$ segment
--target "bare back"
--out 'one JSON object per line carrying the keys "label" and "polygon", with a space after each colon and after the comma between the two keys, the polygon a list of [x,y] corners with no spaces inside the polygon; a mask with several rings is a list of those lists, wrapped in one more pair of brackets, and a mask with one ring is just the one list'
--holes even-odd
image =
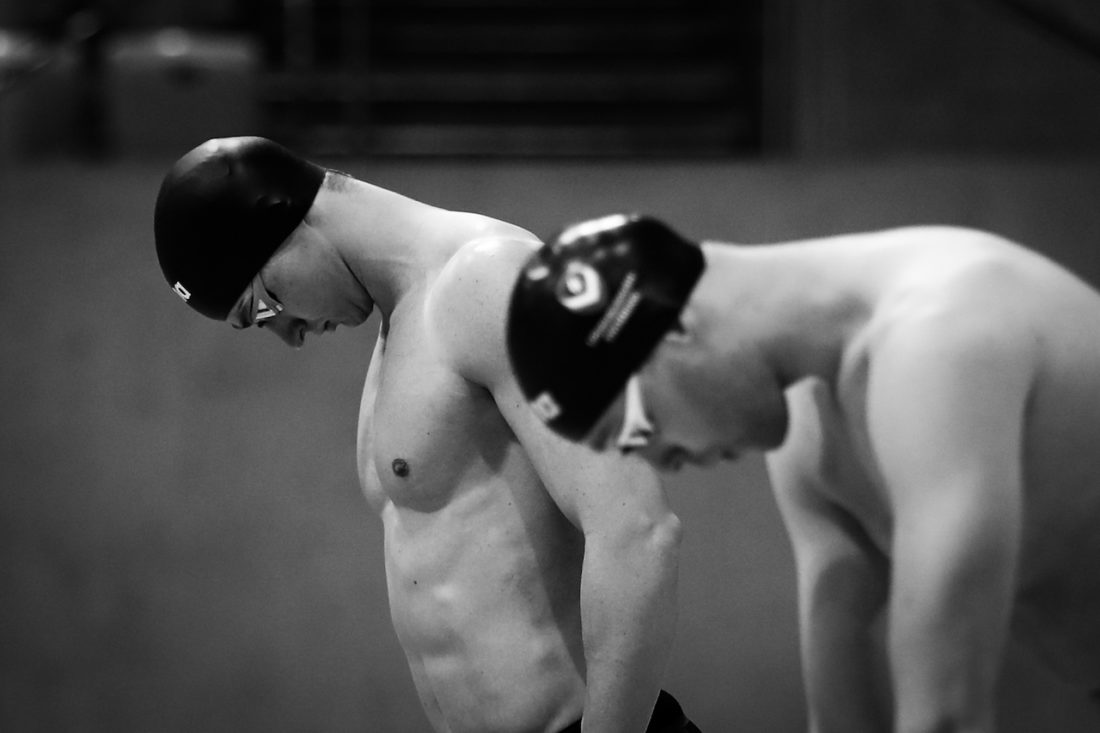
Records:
{"label": "bare back", "polygon": [[1028,377],[1017,393],[1004,396],[1022,403],[1019,448],[1022,501],[1013,629],[1017,637],[1045,659],[1063,678],[1092,688],[1100,687],[1100,453],[1093,444],[1100,431],[1100,297],[1093,289],[1044,258],[992,236],[960,229],[906,229],[839,239],[831,251],[842,263],[846,256],[869,306],[864,324],[849,341],[835,385],[817,382],[797,385],[789,391],[792,419],[790,438],[770,459],[774,473],[815,477],[819,491],[857,521],[872,544],[885,559],[891,557],[897,522],[896,507],[880,471],[881,459],[868,420],[871,373],[912,330],[933,322],[947,336],[980,320],[983,326],[997,329],[1028,366]]}
{"label": "bare back", "polygon": [[388,331],[380,334],[367,376],[361,404],[358,453],[361,482],[370,505],[379,512],[385,528],[385,558],[393,623],[405,650],[419,695],[433,723],[455,733],[557,729],[579,718],[584,700],[584,664],[578,605],[583,538],[552,501],[488,391],[456,374],[442,357],[423,315],[431,283],[404,300],[391,316]]}

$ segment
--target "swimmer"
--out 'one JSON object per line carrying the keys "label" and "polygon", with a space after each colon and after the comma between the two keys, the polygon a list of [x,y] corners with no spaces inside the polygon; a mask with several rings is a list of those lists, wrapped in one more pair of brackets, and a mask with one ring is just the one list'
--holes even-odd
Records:
{"label": "swimmer", "polygon": [[237,328],[263,327],[294,348],[337,328],[360,326],[377,309],[381,326],[362,392],[358,433],[358,472],[366,499],[382,520],[391,616],[424,709],[435,730],[448,733],[609,732],[687,733],[696,730],[660,683],[673,637],[680,528],[654,472],[643,461],[595,453],[557,437],[529,413],[510,371],[504,344],[504,318],[514,276],[540,242],[526,230],[482,215],[442,210],[312,163],[264,138],[213,139],[183,156],[166,175],[155,206],[155,239],[160,265],[170,287],[192,310]]}
{"label": "swimmer", "polygon": [[761,246],[689,241],[653,217],[617,215],[574,225],[532,257],[514,287],[507,341],[519,382],[535,413],[561,435],[606,452],[637,454],[664,470],[734,458],[750,450],[765,451],[769,475],[796,558],[802,661],[811,732],[993,732],[994,698],[1006,644],[1014,636],[1069,684],[1100,692],[1100,349],[1100,294],[1086,282],[1045,257],[991,233],[951,227],[915,227]]}

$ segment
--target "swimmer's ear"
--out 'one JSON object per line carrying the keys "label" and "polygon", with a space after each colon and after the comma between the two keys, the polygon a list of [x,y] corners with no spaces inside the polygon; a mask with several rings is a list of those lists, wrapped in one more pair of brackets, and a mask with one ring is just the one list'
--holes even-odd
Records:
{"label": "swimmer's ear", "polygon": [[694,340],[695,327],[698,321],[697,315],[693,304],[689,302],[685,305],[675,323],[664,335],[663,340],[672,343],[683,345],[690,343]]}

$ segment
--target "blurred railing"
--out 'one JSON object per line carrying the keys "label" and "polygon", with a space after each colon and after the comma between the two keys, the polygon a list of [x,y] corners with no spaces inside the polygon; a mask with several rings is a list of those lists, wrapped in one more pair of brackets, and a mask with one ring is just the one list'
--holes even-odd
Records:
{"label": "blurred railing", "polygon": [[284,0],[280,16],[262,24],[267,63],[260,94],[262,116],[275,135],[322,152],[415,155],[556,155],[719,154],[755,152],[760,146],[761,0],[722,2],[700,0]]}
{"label": "blurred railing", "polygon": [[74,152],[97,156],[170,156],[212,136],[264,133],[314,154],[527,156],[720,155],[756,153],[762,147],[763,0],[228,0],[192,5],[180,0],[158,14],[128,0],[128,13],[85,10],[12,33],[0,27],[0,159]]}

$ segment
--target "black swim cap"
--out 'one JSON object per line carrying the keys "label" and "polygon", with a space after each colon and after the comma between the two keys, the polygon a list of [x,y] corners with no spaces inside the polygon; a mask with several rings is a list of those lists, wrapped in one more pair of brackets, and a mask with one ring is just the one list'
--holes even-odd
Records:
{"label": "black swim cap", "polygon": [[507,325],[507,346],[520,388],[541,418],[556,432],[578,441],[590,431],[668,331],[676,325],[680,314],[705,266],[702,249],[652,217],[617,215],[575,224],[538,250],[526,263],[512,292]]}
{"label": "black swim cap", "polygon": [[283,241],[293,232],[310,208],[324,178],[326,170],[299,157],[278,144],[257,136],[208,140],[179,159],[164,178],[156,203],[154,225],[157,254],[163,273],[175,292],[197,311],[213,319],[224,320],[251,281]]}

